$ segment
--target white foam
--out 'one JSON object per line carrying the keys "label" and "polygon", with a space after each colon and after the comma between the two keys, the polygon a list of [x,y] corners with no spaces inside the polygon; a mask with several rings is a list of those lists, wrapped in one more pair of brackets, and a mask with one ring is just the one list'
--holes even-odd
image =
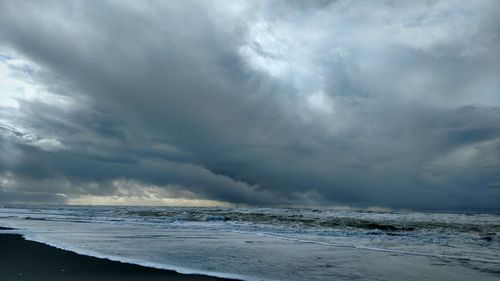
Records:
{"label": "white foam", "polygon": [[196,270],[194,269],[155,262],[151,262],[139,259],[135,259],[116,255],[103,254],[98,252],[73,246],[63,243],[56,242],[45,239],[39,235],[16,230],[17,231],[9,231],[12,233],[20,234],[27,240],[42,243],[55,248],[69,251],[77,254],[99,258],[123,263],[139,265],[141,266],[158,269],[174,271],[183,274],[190,274],[211,276],[215,277],[251,281],[272,281],[272,280],[243,275],[211,271]]}

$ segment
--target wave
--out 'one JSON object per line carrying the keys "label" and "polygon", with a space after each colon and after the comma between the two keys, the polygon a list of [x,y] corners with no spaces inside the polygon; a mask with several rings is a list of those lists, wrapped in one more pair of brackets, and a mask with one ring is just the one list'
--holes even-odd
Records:
{"label": "wave", "polygon": [[346,217],[331,215],[324,215],[320,211],[302,212],[294,210],[291,212],[247,212],[219,209],[175,209],[173,210],[141,210],[127,211],[124,215],[129,217],[156,218],[161,218],[170,221],[218,222],[266,224],[276,226],[294,227],[301,228],[307,227],[312,228],[343,229],[349,228],[353,229],[378,230],[389,232],[396,235],[395,232],[410,232],[420,230],[448,230],[458,232],[489,233],[500,232],[500,224],[482,224],[471,221],[466,222],[433,220],[431,221],[396,221],[388,219],[371,218]]}
{"label": "wave", "polygon": [[63,243],[45,240],[37,235],[25,233],[21,235],[27,240],[41,243],[55,248],[72,252],[77,254],[99,258],[123,263],[139,265],[145,267],[174,271],[183,274],[193,274],[240,280],[249,281],[273,281],[273,280],[237,274],[212,271],[199,270],[183,267],[162,263],[152,262],[140,259],[126,257],[122,256],[106,254],[73,246]]}

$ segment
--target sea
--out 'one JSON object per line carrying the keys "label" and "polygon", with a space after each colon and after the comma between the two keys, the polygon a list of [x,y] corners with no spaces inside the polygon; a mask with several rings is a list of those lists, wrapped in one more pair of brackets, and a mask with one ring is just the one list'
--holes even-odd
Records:
{"label": "sea", "polygon": [[123,262],[176,271],[180,273],[193,273],[246,280],[494,280],[500,280],[500,214],[467,214],[313,208],[228,208],[79,206],[16,206],[0,206],[0,226],[12,228],[16,230],[0,230],[0,233],[18,233],[28,239],[82,254]]}

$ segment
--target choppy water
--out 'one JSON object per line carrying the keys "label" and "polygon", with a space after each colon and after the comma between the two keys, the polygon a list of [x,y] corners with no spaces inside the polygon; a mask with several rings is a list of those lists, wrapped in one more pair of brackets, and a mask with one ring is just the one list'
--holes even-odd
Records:
{"label": "choppy water", "polygon": [[323,209],[251,208],[194,208],[112,207],[33,207],[17,206],[0,208],[0,226],[17,228],[26,238],[85,254],[189,273],[198,273],[249,280],[413,280],[417,279],[440,280],[498,280],[500,276],[500,215],[484,214],[453,214],[433,213],[346,211]]}

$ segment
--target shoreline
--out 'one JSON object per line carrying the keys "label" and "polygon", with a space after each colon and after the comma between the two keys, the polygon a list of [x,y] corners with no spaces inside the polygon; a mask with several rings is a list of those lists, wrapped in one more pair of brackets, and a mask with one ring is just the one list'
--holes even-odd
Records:
{"label": "shoreline", "polygon": [[[11,234],[1,233],[0,238],[0,280],[4,281],[25,280],[36,280],[40,281],[63,280],[73,281],[102,280],[116,281],[120,280],[129,281],[140,281],[144,280],[153,281],[165,280],[180,281],[194,280],[205,281],[228,281],[236,279],[221,278],[195,274],[183,274],[173,271],[153,268],[127,263],[78,254],[73,252],[57,248],[38,242],[27,240],[20,234]],[[1,228],[4,230],[13,230],[6,228]]]}

